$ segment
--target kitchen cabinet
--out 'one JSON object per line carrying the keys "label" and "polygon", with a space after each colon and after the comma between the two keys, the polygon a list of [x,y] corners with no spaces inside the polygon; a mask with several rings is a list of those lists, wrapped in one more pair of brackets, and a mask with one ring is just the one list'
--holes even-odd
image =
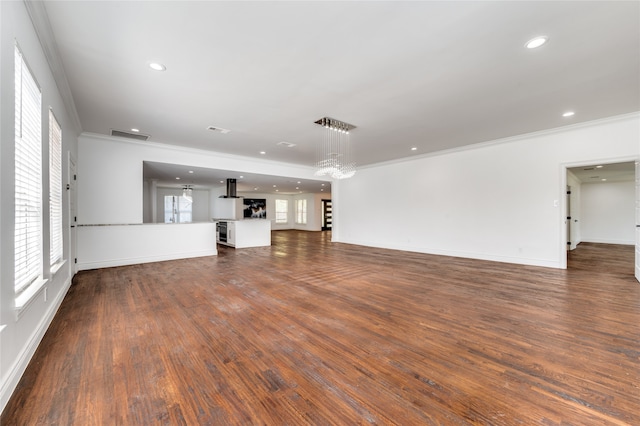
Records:
{"label": "kitchen cabinet", "polygon": [[271,221],[262,219],[247,219],[234,221],[229,220],[225,221],[218,221],[217,243],[237,248],[258,247],[271,245]]}

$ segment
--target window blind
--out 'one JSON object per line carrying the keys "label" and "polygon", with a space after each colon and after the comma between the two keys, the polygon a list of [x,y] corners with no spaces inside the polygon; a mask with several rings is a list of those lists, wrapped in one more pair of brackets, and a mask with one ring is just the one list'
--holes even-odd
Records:
{"label": "window blind", "polygon": [[301,224],[306,224],[307,222],[307,200],[305,199],[299,199],[301,200],[297,200],[296,219],[296,223]]}
{"label": "window blind", "polygon": [[49,206],[50,210],[50,264],[54,265],[62,259],[63,249],[62,199],[62,130],[51,109],[49,112],[49,158],[50,202]]}
{"label": "window blind", "polygon": [[280,200],[276,199],[275,202],[275,218],[276,223],[288,223],[288,200]]}
{"label": "window blind", "polygon": [[42,171],[41,92],[35,80],[29,70],[17,45],[15,51],[15,233],[14,237],[15,249],[15,290],[18,294],[41,276],[42,266],[42,216],[41,212],[42,196]]}

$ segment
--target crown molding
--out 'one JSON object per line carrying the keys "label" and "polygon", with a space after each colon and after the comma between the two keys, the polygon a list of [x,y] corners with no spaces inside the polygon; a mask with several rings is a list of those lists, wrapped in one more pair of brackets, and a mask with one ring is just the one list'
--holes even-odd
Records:
{"label": "crown molding", "polygon": [[24,0],[24,3],[49,66],[66,109],[78,134],[82,132],[82,127],[72,94],[51,26],[46,9],[44,1],[34,1]]}
{"label": "crown molding", "polygon": [[419,155],[365,165],[357,168],[358,170],[414,161],[426,158],[435,157],[460,152],[475,150],[492,146],[516,142],[528,139],[563,133],[570,131],[592,127],[600,125],[635,119],[640,121],[640,111],[629,113],[594,120],[532,132],[489,141],[481,142],[449,149],[434,151]]}

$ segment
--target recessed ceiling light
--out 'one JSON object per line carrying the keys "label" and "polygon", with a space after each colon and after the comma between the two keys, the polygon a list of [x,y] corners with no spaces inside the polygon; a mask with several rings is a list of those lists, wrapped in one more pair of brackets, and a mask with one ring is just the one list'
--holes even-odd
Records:
{"label": "recessed ceiling light", "polygon": [[297,181],[297,184],[300,184],[301,182],[302,181]]}
{"label": "recessed ceiling light", "polygon": [[325,186],[324,182],[323,184],[322,182],[321,186]]}
{"label": "recessed ceiling light", "polygon": [[131,128],[131,131],[134,132],[139,132],[140,130],[136,128]]}
{"label": "recessed ceiling light", "polygon": [[264,151],[260,151],[261,156],[262,155],[265,155],[267,153]]}
{"label": "recessed ceiling light", "polygon": [[274,188],[278,186],[274,184],[273,186]]}
{"label": "recessed ceiling light", "polygon": [[241,179],[243,179],[245,177],[241,175],[241,176],[238,177]]}
{"label": "recessed ceiling light", "polygon": [[195,172],[193,170],[189,170],[188,172],[189,174],[193,174]]}
{"label": "recessed ceiling light", "polygon": [[294,188],[298,190],[300,188],[298,187]]}
{"label": "recessed ceiling light", "polygon": [[597,169],[602,168],[605,166],[599,165],[597,165],[596,168],[599,168]]}
{"label": "recessed ceiling light", "polygon": [[258,190],[258,187],[255,187],[254,190]]}
{"label": "recessed ceiling light", "polygon": [[562,114],[563,117],[570,117],[574,115],[576,113],[572,111],[568,111]]}
{"label": "recessed ceiling light", "polygon": [[151,62],[150,64],[149,62],[149,66],[152,70],[159,71],[165,71],[166,69],[166,68],[163,64],[155,62]]}
{"label": "recessed ceiling light", "polygon": [[223,179],[222,181],[221,179],[220,183],[224,183]]}
{"label": "recessed ceiling light", "polygon": [[412,147],[411,149],[412,151],[416,151],[417,149],[417,147]]}
{"label": "recessed ceiling light", "polygon": [[607,180],[606,178],[604,178],[600,180],[604,181],[608,181]]}
{"label": "recessed ceiling light", "polygon": [[181,178],[180,177],[176,177],[176,180],[180,180]]}
{"label": "recessed ceiling light", "polygon": [[548,37],[544,36],[540,36],[534,38],[530,40],[525,44],[526,48],[530,49],[534,49],[539,47],[543,45],[548,41]]}
{"label": "recessed ceiling light", "polygon": [[279,192],[278,188],[277,190],[276,188],[276,192]]}

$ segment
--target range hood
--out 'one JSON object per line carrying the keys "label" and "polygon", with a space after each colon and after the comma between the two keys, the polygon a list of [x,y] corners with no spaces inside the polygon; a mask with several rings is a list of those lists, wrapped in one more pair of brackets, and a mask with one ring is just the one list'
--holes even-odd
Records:
{"label": "range hood", "polygon": [[228,178],[226,181],[226,195],[220,196],[220,198],[240,198],[237,196],[236,183],[236,179],[234,178]]}

